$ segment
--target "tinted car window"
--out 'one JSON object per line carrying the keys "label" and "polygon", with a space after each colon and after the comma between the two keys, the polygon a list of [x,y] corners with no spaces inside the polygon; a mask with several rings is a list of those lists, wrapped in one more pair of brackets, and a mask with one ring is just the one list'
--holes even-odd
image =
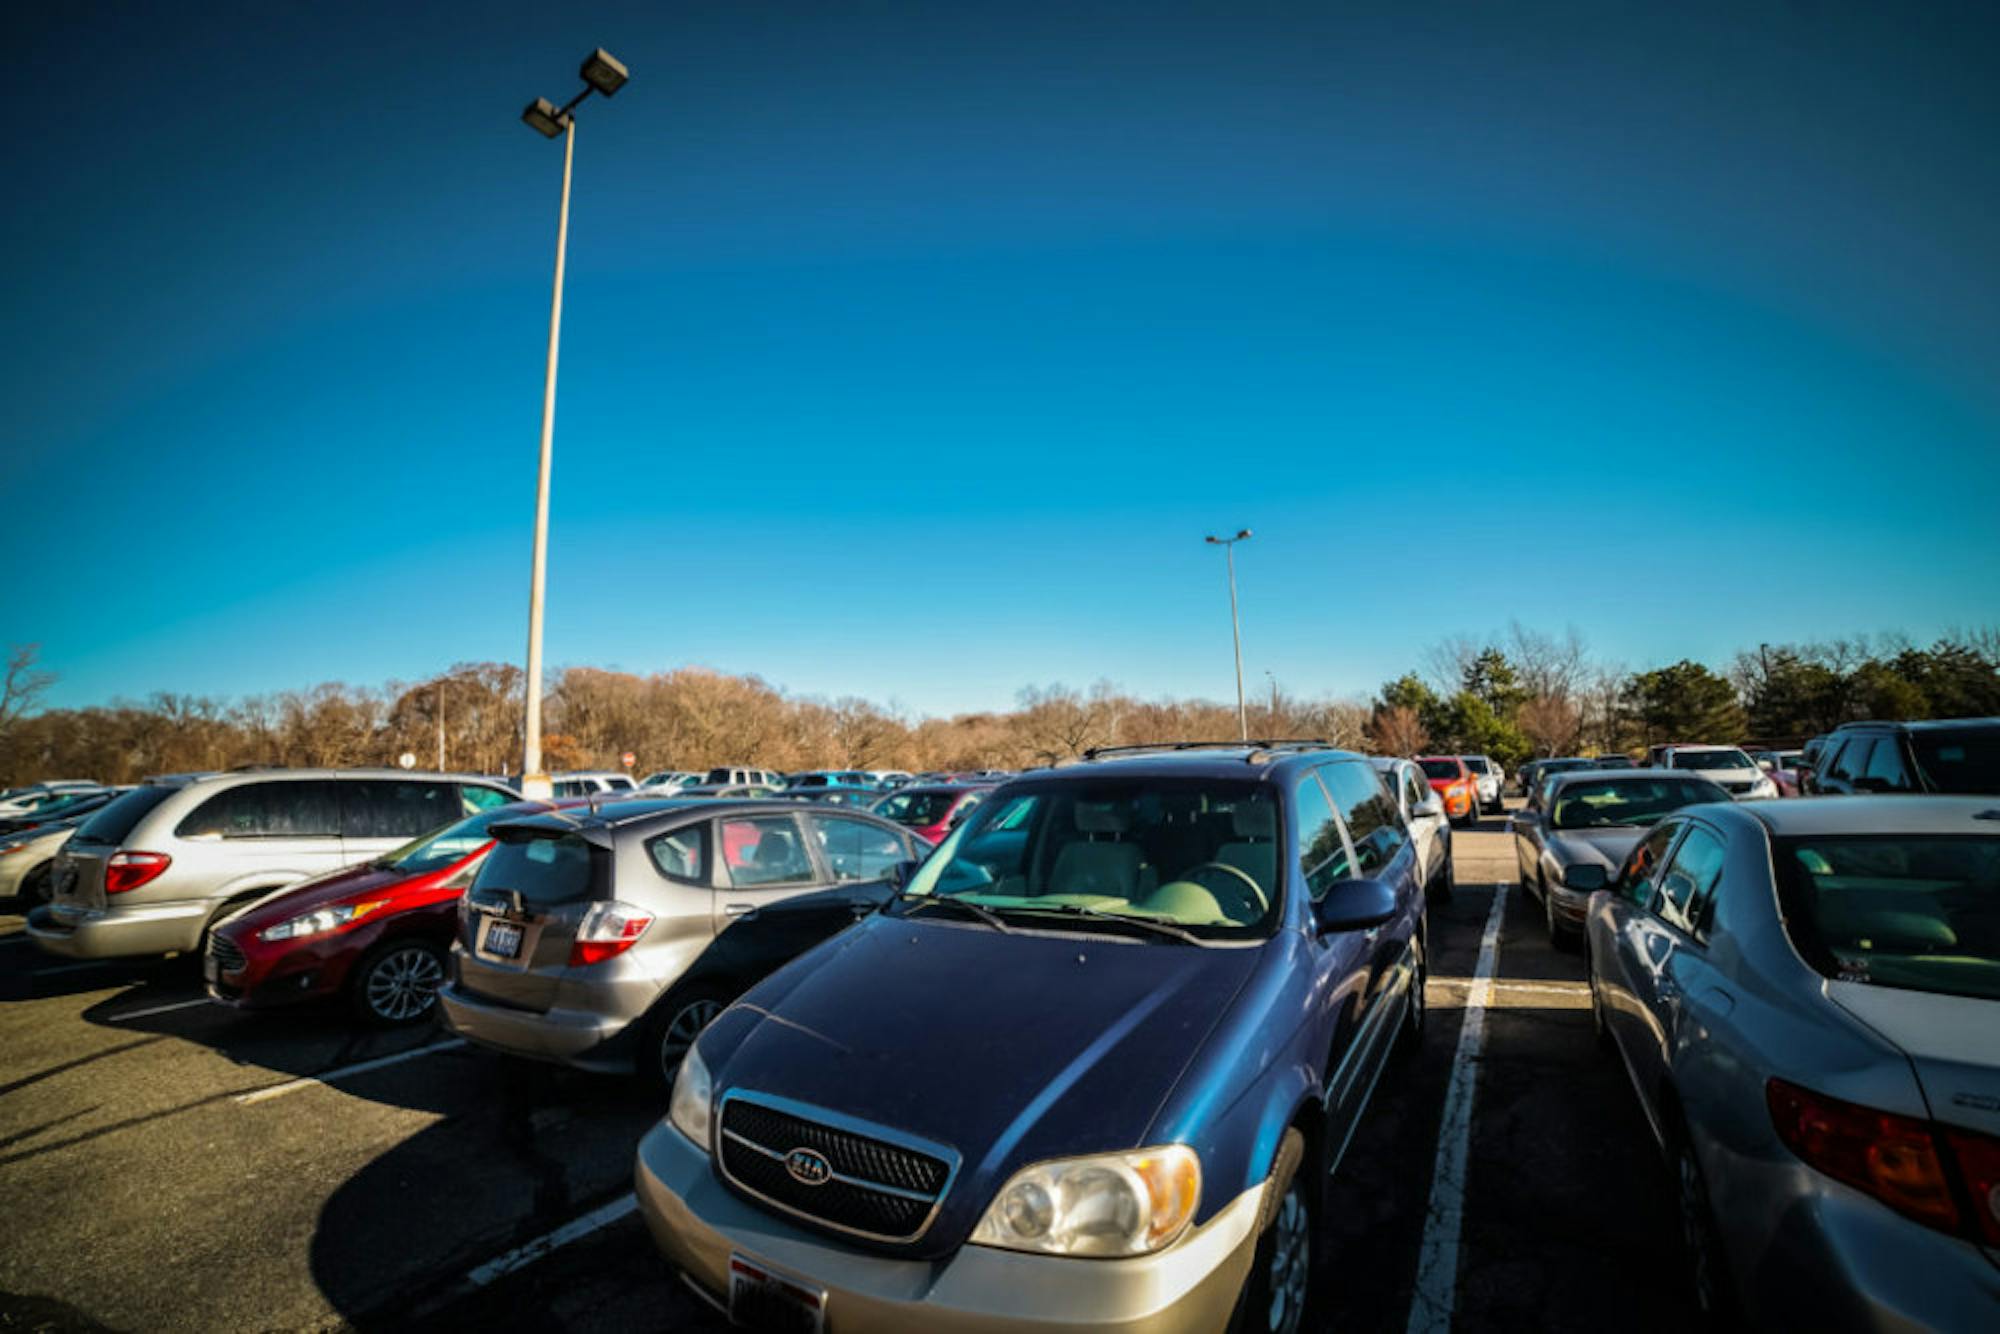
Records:
{"label": "tinted car window", "polygon": [[1318,771],[1347,827],[1356,857],[1355,873],[1366,878],[1381,874],[1408,840],[1399,812],[1371,767],[1363,763],[1350,762],[1323,766]]}
{"label": "tinted car window", "polygon": [[123,842],[141,819],[179,789],[164,785],[148,785],[139,787],[116,798],[93,814],[78,827],[73,840],[83,844],[115,845]]}
{"label": "tinted car window", "polygon": [[1294,816],[1297,823],[1300,871],[1311,899],[1318,902],[1334,884],[1352,875],[1351,863],[1331,801],[1314,775],[1309,775],[1299,783],[1296,794]]}
{"label": "tinted car window", "polygon": [[692,884],[709,884],[709,827],[706,821],[673,830],[649,840],[646,847],[657,869],[668,878]]}
{"label": "tinted car window", "polygon": [[1990,729],[1924,730],[1910,734],[1917,765],[1935,791],[1976,796],[2000,794],[2000,730]]}
{"label": "tinted car window", "polygon": [[[1682,825],[1677,822],[1659,826],[1646,836],[1630,855],[1619,883],[1621,892],[1638,894],[1640,887],[1653,875]],[[1640,901],[1645,902],[1645,895],[1639,895]]]}
{"label": "tinted car window", "polygon": [[463,808],[454,784],[401,780],[360,780],[340,783],[343,836],[358,839],[411,838],[447,825],[463,816]]}
{"label": "tinted car window", "polygon": [[244,783],[224,790],[201,804],[176,827],[176,835],[183,838],[299,838],[338,837],[340,832],[339,783],[309,780],[304,781]]}
{"label": "tinted car window", "polygon": [[910,855],[903,836],[864,821],[817,815],[808,818],[836,882],[878,880],[892,867],[909,860]]}
{"label": "tinted car window", "polygon": [[1851,783],[1864,770],[1875,741],[1874,737],[1855,737],[1847,740],[1830,763],[1827,774],[1830,779]]}
{"label": "tinted car window", "polygon": [[1420,767],[1429,779],[1455,779],[1463,776],[1462,767],[1459,761],[1450,759],[1430,759],[1418,761]]}
{"label": "tinted car window", "polygon": [[957,794],[946,792],[904,792],[895,794],[880,802],[874,808],[876,814],[900,823],[918,827],[931,825],[943,820],[950,811]]}
{"label": "tinted car window", "polygon": [[489,890],[518,893],[526,903],[555,904],[587,897],[591,887],[592,863],[590,846],[579,836],[567,833],[555,835],[502,828],[494,831],[499,841],[483,864],[472,889],[476,893]]}
{"label": "tinted car window", "polygon": [[721,822],[723,862],[732,886],[743,887],[810,882],[816,873],[795,822],[789,817],[728,820]]}
{"label": "tinted car window", "polygon": [[1708,830],[1695,825],[1675,850],[1672,859],[1660,881],[1660,893],[1654,907],[1662,917],[1692,932],[1700,922],[1703,910],[1722,873],[1725,849],[1721,840]]}
{"label": "tinted car window", "polygon": [[459,792],[466,814],[495,809],[512,802],[517,798],[499,789],[469,784],[459,785]]}
{"label": "tinted car window", "polygon": [[1779,840],[1774,850],[1787,929],[1802,956],[1824,976],[1882,986],[2000,999],[2000,837],[1891,835],[1877,837],[1847,836]]}
{"label": "tinted car window", "polygon": [[1913,785],[1901,757],[1899,745],[1894,737],[1882,737],[1871,752],[1866,766],[1858,776],[1858,784],[1870,791],[1887,792],[1912,791]]}

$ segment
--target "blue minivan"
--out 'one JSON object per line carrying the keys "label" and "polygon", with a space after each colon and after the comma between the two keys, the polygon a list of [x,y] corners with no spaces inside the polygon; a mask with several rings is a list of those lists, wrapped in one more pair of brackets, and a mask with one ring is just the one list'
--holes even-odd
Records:
{"label": "blue minivan", "polygon": [[713,1021],[680,1067],[667,1117],[642,1140],[636,1166],[637,1199],[657,1242],[691,1287],[741,1324],[832,1331],[1249,1330],[1294,1334],[1303,1321],[1321,1195],[1393,1050],[1416,1046],[1424,1019],[1425,913],[1415,853],[1396,804],[1365,757],[1300,743],[1257,747],[1184,746],[1109,753],[1011,781],[991,795],[880,911],[770,976]]}

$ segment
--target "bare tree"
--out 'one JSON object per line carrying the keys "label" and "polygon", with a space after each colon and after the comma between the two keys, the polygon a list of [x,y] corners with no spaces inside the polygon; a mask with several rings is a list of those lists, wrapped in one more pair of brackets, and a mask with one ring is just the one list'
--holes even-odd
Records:
{"label": "bare tree", "polygon": [[1421,752],[1430,740],[1429,734],[1416,711],[1406,706],[1390,706],[1376,710],[1368,725],[1368,735],[1377,753],[1394,756],[1411,756]]}
{"label": "bare tree", "polygon": [[1507,651],[1519,682],[1531,699],[1537,697],[1570,701],[1581,691],[1589,676],[1589,655],[1583,638],[1574,627],[1569,627],[1559,636],[1528,628],[1517,621],[1510,623]]}
{"label": "bare tree", "polygon": [[39,644],[13,645],[9,652],[4,679],[0,686],[0,736],[4,736],[21,717],[32,710],[56,679],[55,674],[38,668]]}

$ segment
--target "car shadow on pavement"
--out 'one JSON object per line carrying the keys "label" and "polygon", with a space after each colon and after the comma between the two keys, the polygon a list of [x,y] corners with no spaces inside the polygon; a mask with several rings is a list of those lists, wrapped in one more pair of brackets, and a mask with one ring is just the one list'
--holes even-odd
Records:
{"label": "car shadow on pavement", "polygon": [[[352,1329],[373,1330],[453,1323],[437,1313],[443,1302],[469,1293],[469,1271],[631,1191],[633,1156],[640,1138],[664,1113],[664,1094],[638,1079],[596,1075],[464,1049],[422,1063],[454,1091],[445,1119],[390,1148],[339,1185],[323,1206],[310,1245],[311,1276],[323,1295]],[[552,1328],[544,1309],[494,1310],[479,1322],[483,1326]],[[701,1308],[675,1284],[660,1296],[670,1309],[652,1314],[659,1327],[687,1328],[675,1311],[684,1303],[690,1321]],[[628,1285],[646,1276],[625,1272],[618,1280]]]}

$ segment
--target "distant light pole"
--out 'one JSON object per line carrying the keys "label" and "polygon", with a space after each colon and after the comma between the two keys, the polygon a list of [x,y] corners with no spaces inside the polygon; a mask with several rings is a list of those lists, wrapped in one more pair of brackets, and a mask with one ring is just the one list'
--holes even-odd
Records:
{"label": "distant light pole", "polygon": [[1224,546],[1227,564],[1235,658],[1236,690],[1239,719],[1239,738],[1248,741],[1247,716],[1245,707],[1240,638],[1240,623],[1233,560],[1233,545],[1252,536],[1251,529],[1238,530],[1234,537],[1224,538],[1211,535],[1206,537],[1206,543]]}
{"label": "distant light pole", "polygon": [[549,797],[553,788],[542,768],[541,686],[544,595],[552,440],[575,125],[574,109],[594,91],[608,97],[616,93],[629,79],[627,68],[600,48],[586,58],[579,73],[586,86],[560,108],[538,96],[522,113],[522,120],[549,139],[561,134],[565,143],[540,442],[529,616],[524,761],[520,790],[525,797]]}
{"label": "distant light pole", "polygon": [[1278,715],[1279,711],[1279,692],[1274,673],[1268,669],[1264,672],[1270,685],[1271,694],[1270,717],[1271,718],[1269,735],[1274,737],[1278,735],[1279,731]]}

